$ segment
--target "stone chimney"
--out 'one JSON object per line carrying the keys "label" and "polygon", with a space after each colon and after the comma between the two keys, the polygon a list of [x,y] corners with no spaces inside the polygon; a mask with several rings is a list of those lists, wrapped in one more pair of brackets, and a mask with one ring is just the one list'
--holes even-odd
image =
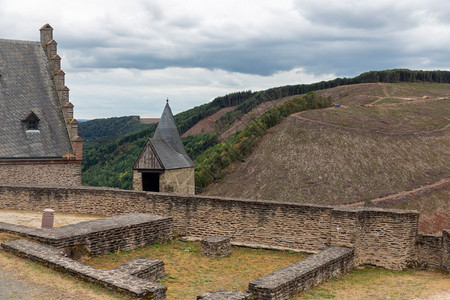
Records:
{"label": "stone chimney", "polygon": [[74,118],[73,108],[74,106],[69,99],[69,88],[65,84],[65,73],[61,68],[61,58],[57,53],[57,43],[53,38],[53,29],[49,24],[45,24],[40,29],[40,41],[47,54],[48,59],[58,97],[60,101],[63,116],[65,121],[68,134],[72,144],[72,148],[78,161],[82,159],[82,138],[78,136],[78,122]]}
{"label": "stone chimney", "polygon": [[73,149],[75,153],[76,159],[81,161],[82,160],[83,148],[83,142],[82,138],[77,135],[71,139],[71,142],[73,146]]}
{"label": "stone chimney", "polygon": [[53,28],[47,23],[40,28],[40,41],[44,48],[46,48],[47,44],[52,40],[53,40]]}

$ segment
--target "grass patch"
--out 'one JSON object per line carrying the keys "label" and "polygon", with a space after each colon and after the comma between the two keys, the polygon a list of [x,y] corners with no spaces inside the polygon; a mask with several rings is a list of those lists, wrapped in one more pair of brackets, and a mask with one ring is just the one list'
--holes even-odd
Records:
{"label": "grass patch", "polygon": [[248,287],[248,283],[253,280],[304,258],[306,254],[289,251],[273,251],[269,250],[234,247],[231,256],[219,258],[210,258],[200,255],[200,242],[184,242],[176,240],[166,244],[151,245],[131,251],[116,253],[83,259],[83,262],[97,269],[110,269],[139,257],[157,258],[164,260],[167,276],[159,282],[168,287],[167,299],[193,299],[198,295],[208,291],[212,291],[221,289],[245,291]]}
{"label": "grass patch", "polygon": [[349,275],[337,278],[306,291],[294,295],[290,300],[309,299],[412,299],[416,297],[422,297],[430,295],[440,291],[444,291],[450,288],[450,278],[443,273],[410,270],[398,271],[394,271],[366,266],[358,269],[354,269]]}

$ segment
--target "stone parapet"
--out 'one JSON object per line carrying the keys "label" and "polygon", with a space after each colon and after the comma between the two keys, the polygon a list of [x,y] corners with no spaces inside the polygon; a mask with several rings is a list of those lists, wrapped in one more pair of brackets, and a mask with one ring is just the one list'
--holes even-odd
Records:
{"label": "stone parapet", "polygon": [[60,212],[103,215],[112,216],[117,214],[138,212],[169,216],[173,219],[173,234],[198,239],[218,235],[229,236],[236,245],[266,248],[285,249],[308,252],[317,252],[331,246],[355,248],[355,259],[357,264],[370,264],[396,270],[404,268],[415,257],[419,214],[415,211],[363,208],[344,208],[320,205],[315,205],[197,196],[122,190],[110,188],[11,185],[0,184],[0,208],[8,209],[41,210],[49,207]]}

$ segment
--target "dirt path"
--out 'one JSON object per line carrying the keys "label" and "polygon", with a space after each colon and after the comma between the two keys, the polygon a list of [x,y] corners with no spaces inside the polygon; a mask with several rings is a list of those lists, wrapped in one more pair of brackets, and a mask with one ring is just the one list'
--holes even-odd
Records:
{"label": "dirt path", "polygon": [[[418,188],[407,191],[403,191],[398,193],[383,197],[372,199],[369,201],[372,203],[376,203],[393,200],[399,198],[418,193],[425,192],[436,189],[439,189],[445,186],[450,185],[450,178],[445,178],[429,185],[422,186]],[[364,201],[358,201],[360,202],[356,202],[344,204],[342,205],[345,206],[353,207],[366,205]]]}

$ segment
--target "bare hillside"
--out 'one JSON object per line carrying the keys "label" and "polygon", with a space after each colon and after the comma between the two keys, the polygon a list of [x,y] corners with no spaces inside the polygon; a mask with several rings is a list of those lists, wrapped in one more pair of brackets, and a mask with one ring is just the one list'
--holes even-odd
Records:
{"label": "bare hillside", "polygon": [[319,92],[319,94],[332,96],[334,103],[342,104],[342,107],[310,111],[292,115],[279,125],[271,129],[254,152],[243,162],[233,165],[223,179],[207,187],[203,194],[233,197],[309,203],[336,204],[364,201],[412,189],[435,182],[450,176],[450,99],[450,84],[421,84],[403,83],[401,84],[364,84],[340,87]]}
{"label": "bare hillside", "polygon": [[185,137],[189,135],[194,135],[206,133],[210,133],[215,131],[215,123],[221,116],[230,111],[231,111],[236,108],[236,106],[233,106],[229,107],[223,108],[218,111],[210,116],[205,118],[201,120],[181,136]]}

